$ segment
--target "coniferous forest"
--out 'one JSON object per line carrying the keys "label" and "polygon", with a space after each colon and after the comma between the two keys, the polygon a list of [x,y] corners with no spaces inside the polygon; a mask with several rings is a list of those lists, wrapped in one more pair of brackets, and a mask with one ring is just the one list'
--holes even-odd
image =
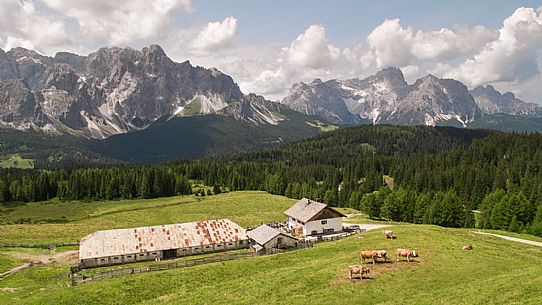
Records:
{"label": "coniferous forest", "polygon": [[472,227],[491,228],[542,235],[542,134],[501,133],[492,131],[460,129],[448,127],[411,127],[378,125],[346,128],[295,143],[256,152],[238,153],[195,160],[181,160],[160,165],[138,166],[109,166],[86,168],[65,168],[41,170],[27,170],[5,169],[0,172],[0,202],[7,205],[58,198],[62,200],[101,200],[161,197],[192,193],[191,180],[202,180],[217,192],[224,190],[261,190],[293,198],[308,197],[335,206],[357,208],[374,218],[406,222],[435,224],[450,227]]}

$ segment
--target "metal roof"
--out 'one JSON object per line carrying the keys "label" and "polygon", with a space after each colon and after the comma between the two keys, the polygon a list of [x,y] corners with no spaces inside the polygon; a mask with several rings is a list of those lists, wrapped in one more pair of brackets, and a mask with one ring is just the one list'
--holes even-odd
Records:
{"label": "metal roof", "polygon": [[278,235],[283,235],[288,237],[295,238],[294,237],[276,229],[264,224],[252,230],[247,232],[247,236],[251,239],[253,239],[257,244],[262,245],[263,245]]}
{"label": "metal roof", "polygon": [[325,204],[312,200],[304,198],[294,204],[294,205],[284,212],[286,215],[294,218],[303,222],[308,222],[321,211],[327,208],[341,216],[339,217],[344,217],[343,214],[329,207]]}
{"label": "metal roof", "polygon": [[212,220],[134,228],[97,231],[81,239],[80,243],[79,254],[80,260],[85,259],[95,258],[164,250],[201,246],[238,241],[247,239],[246,230],[229,219],[221,219],[217,220]]}

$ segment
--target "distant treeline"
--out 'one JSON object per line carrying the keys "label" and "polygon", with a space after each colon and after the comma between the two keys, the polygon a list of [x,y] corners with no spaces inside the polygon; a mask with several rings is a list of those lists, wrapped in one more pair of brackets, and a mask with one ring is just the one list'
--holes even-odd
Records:
{"label": "distant treeline", "polygon": [[[0,200],[6,202],[46,200],[50,198],[99,200],[108,199],[148,198],[191,193],[189,179],[203,180],[207,185],[235,190],[261,190],[294,198],[309,197],[335,206],[359,208],[374,218],[378,218],[455,227],[473,227],[475,223],[472,210],[480,210],[478,222],[481,227],[525,231],[542,236],[542,134],[510,134],[445,127],[406,127],[378,125],[347,128],[281,147],[252,153],[240,153],[194,161],[181,161],[160,165],[136,167],[123,166],[72,170],[30,171],[14,170],[2,171],[0,181]],[[383,175],[393,178],[393,191],[385,186]]]}

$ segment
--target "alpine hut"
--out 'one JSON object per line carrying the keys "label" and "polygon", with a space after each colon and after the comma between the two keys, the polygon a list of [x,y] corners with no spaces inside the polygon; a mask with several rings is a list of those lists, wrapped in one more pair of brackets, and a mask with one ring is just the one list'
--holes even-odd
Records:
{"label": "alpine hut", "polygon": [[243,248],[248,248],[248,241],[246,230],[229,219],[212,220],[154,226],[134,228],[97,231],[81,239],[79,252],[80,266],[85,268],[143,261],[165,259],[204,253],[224,251]]}
{"label": "alpine hut", "polygon": [[305,237],[306,236],[325,234],[330,234],[342,231],[342,218],[346,216],[325,204],[305,198],[303,198],[297,202],[284,213],[288,216],[288,226],[292,232],[296,232],[301,231]]}

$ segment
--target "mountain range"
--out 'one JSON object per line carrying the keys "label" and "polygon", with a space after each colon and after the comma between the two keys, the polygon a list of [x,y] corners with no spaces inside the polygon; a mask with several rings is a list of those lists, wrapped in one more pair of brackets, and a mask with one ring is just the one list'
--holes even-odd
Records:
{"label": "mountain range", "polygon": [[485,116],[500,113],[525,116],[542,116],[542,109],[540,105],[525,102],[518,99],[510,92],[502,94],[490,85],[478,87],[470,91],[462,82],[451,79],[441,79],[430,74],[417,80],[412,85],[406,82],[402,72],[396,68],[387,68],[365,79],[331,80],[324,82],[318,79],[308,84],[302,82],[292,85],[288,96],[280,101],[295,110],[307,114],[319,115],[334,123],[341,124],[354,124],[367,119],[374,124],[419,125],[447,125],[459,127],[466,127]]}
{"label": "mountain range", "polygon": [[542,131],[542,109],[540,105],[522,101],[510,93],[501,93],[490,85],[469,89],[459,81],[427,75],[410,84],[406,82],[402,72],[396,68],[388,68],[364,79],[333,80],[294,84],[286,97],[279,102],[272,102],[259,95],[243,93],[232,78],[216,69],[194,66],[188,61],[178,63],[171,60],[160,46],[152,45],[141,50],[129,48],[102,48],[86,57],[61,51],[52,58],[24,48],[14,48],[7,52],[0,49],[0,126],[4,130],[0,135],[0,155],[19,153],[23,147],[25,152],[38,150],[52,141],[65,141],[66,145],[57,145],[59,149],[39,158],[65,160],[74,154],[58,153],[68,148],[77,150],[78,160],[85,160],[86,152],[90,152],[91,159],[111,159],[132,162],[156,162],[182,157],[193,157],[258,148],[294,141],[315,135],[336,125],[381,124],[414,125],[444,125],[473,128],[489,128],[507,131]]}
{"label": "mountain range", "polygon": [[38,130],[50,133],[69,133],[95,139],[102,139],[118,134],[145,129],[160,119],[216,113],[225,115],[254,124],[267,124],[276,125],[287,118],[286,112],[292,111],[286,106],[268,101],[254,94],[244,95],[231,77],[213,68],[194,67],[187,61],[177,64],[167,56],[160,46],[152,45],[139,51],[131,48],[102,48],[86,57],[64,52],[58,53],[53,57],[43,56],[34,51],[16,47],[7,52],[0,50],[0,124],[22,130]]}

